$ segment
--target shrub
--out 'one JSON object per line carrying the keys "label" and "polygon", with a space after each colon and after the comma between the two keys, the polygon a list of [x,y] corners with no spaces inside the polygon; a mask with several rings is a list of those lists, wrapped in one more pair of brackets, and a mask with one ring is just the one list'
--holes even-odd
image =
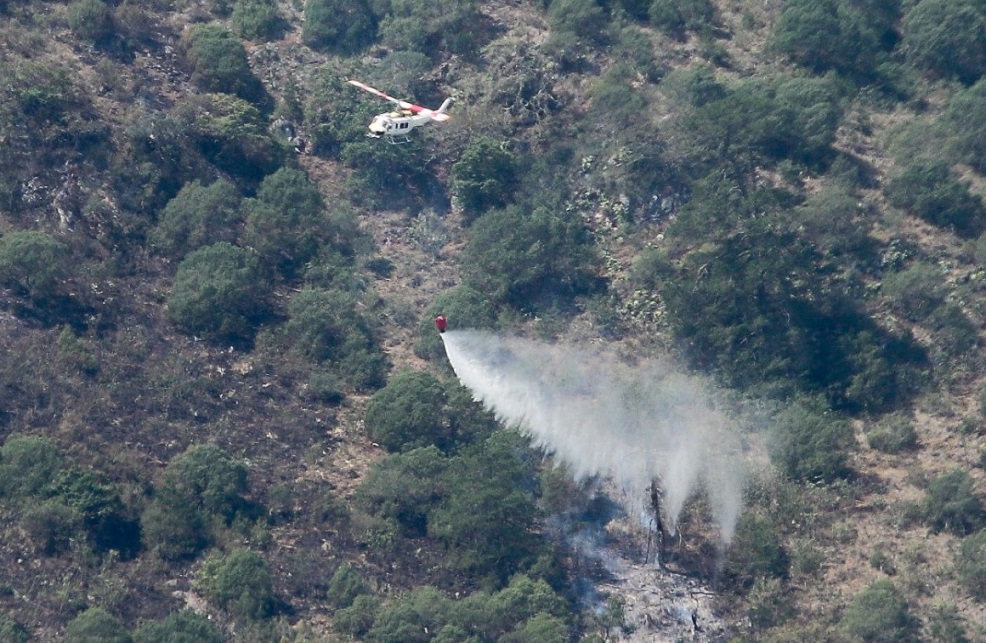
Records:
{"label": "shrub", "polygon": [[158,495],[176,498],[175,504],[187,504],[205,510],[208,514],[220,517],[230,524],[237,514],[246,508],[245,494],[249,491],[246,466],[215,445],[206,444],[193,446],[172,460],[165,469],[162,482],[158,489]]}
{"label": "shrub", "polygon": [[175,259],[180,259],[188,253],[201,247],[222,241],[233,242],[237,237],[236,228],[241,218],[239,209],[241,200],[239,190],[230,181],[220,179],[207,186],[196,180],[182,187],[176,196],[167,203],[160,215],[156,226],[150,236],[151,244],[159,251]]}
{"label": "shrub", "polygon": [[72,541],[81,539],[83,518],[79,511],[56,500],[49,500],[38,505],[34,505],[27,509],[22,518],[22,525],[35,549],[39,552],[49,556],[57,555],[69,550]]}
{"label": "shrub", "polygon": [[168,301],[168,317],[184,331],[219,341],[244,342],[252,338],[256,324],[266,316],[268,311],[267,296],[259,261],[254,255],[247,251],[223,242],[191,252],[179,265],[171,295]]}
{"label": "shrub", "polygon": [[185,59],[191,71],[192,82],[203,92],[233,94],[244,100],[257,104],[263,104],[267,99],[266,92],[259,80],[250,69],[246,52],[241,42],[233,37],[231,33],[216,23],[192,25],[184,34],[182,40]]}
{"label": "shrub", "polygon": [[153,500],[144,510],[141,516],[141,524],[142,536],[146,547],[155,551],[159,557],[167,561],[180,561],[193,558],[208,546],[212,540],[210,525],[204,513],[194,505],[181,502],[180,498],[171,498],[165,497]]}
{"label": "shrub", "polygon": [[787,579],[790,563],[789,555],[782,545],[776,526],[769,519],[753,513],[746,513],[740,518],[734,539],[730,547],[726,563],[725,572],[727,576],[736,587],[751,588],[758,579],[765,578]]}
{"label": "shrub", "polygon": [[924,518],[935,532],[949,531],[958,535],[967,535],[979,529],[983,524],[985,517],[982,500],[974,491],[974,481],[968,473],[961,469],[955,469],[933,479],[929,483],[923,506]]}
{"label": "shrub", "polygon": [[956,570],[963,587],[978,601],[986,601],[986,530],[982,530],[977,533],[964,539],[955,557]]}
{"label": "shrub", "polygon": [[237,0],[234,6],[231,18],[233,28],[237,35],[243,38],[256,41],[266,41],[274,39],[282,27],[282,20],[278,12],[277,5],[273,0]]}
{"label": "shrub", "polygon": [[873,583],[856,595],[847,608],[841,619],[841,625],[846,632],[858,640],[876,643],[884,643],[914,641],[918,640],[919,620],[910,613],[906,600],[889,580],[881,580]]}
{"label": "shrub", "polygon": [[399,530],[402,534],[413,537],[420,537],[427,533],[428,515],[446,494],[444,475],[448,465],[447,460],[436,447],[431,446],[388,457],[375,463],[355,494],[355,501],[358,507],[372,516],[381,519],[395,531]]}
{"label": "shrub", "polygon": [[120,620],[110,614],[101,607],[92,607],[79,614],[66,625],[64,643],[131,643],[132,639]]}
{"label": "shrub", "polygon": [[68,7],[68,23],[74,35],[78,38],[98,45],[111,37],[114,32],[114,28],[112,11],[103,0],[77,0]]}
{"label": "shrub", "polygon": [[838,414],[825,409],[824,405],[816,401],[804,401],[795,404],[778,415],[771,430],[770,450],[771,458],[787,476],[796,480],[830,482],[850,476],[849,456],[855,444],[853,429],[850,423]]}
{"label": "shrub", "polygon": [[30,633],[19,623],[5,616],[0,615],[0,640],[10,643],[27,643],[30,638]]}
{"label": "shrub", "polygon": [[447,448],[449,437],[444,415],[445,391],[440,382],[427,372],[404,371],[393,376],[385,387],[374,395],[367,406],[365,425],[370,438],[391,452],[403,452],[432,445]]}
{"label": "shrub", "polygon": [[51,483],[62,466],[62,459],[55,444],[48,438],[42,436],[14,434],[8,437],[0,448],[0,498],[8,498],[24,500],[40,495]]}
{"label": "shrub", "polygon": [[133,634],[134,643],[222,643],[226,640],[221,633],[208,617],[197,613],[189,609],[184,609],[177,612],[173,612],[161,621],[153,621],[142,624]]}
{"label": "shrub", "polygon": [[986,172],[986,79],[981,79],[971,87],[956,93],[951,100],[944,117],[945,122],[948,123],[953,137],[952,145],[962,161],[970,164],[981,173]]}
{"label": "shrub", "polygon": [[931,265],[923,263],[914,263],[908,268],[885,277],[882,284],[882,291],[894,308],[909,319],[919,321],[926,319],[943,303],[942,288],[942,277],[940,271]]}
{"label": "shrub", "polygon": [[424,0],[390,0],[388,8],[376,12],[381,15],[380,34],[383,43],[395,50],[422,52],[433,57],[442,50],[468,57],[475,53],[480,44],[484,28],[484,20],[474,0],[460,0],[437,3]]}
{"label": "shrub", "polygon": [[715,17],[715,7],[710,0],[652,0],[648,13],[650,22],[665,31],[674,35],[682,35],[685,30],[696,31],[712,28]]}
{"label": "shrub", "polygon": [[504,143],[498,144],[489,138],[482,138],[470,144],[456,163],[451,166],[452,189],[465,211],[469,220],[481,214],[490,208],[506,206],[516,189],[517,160],[515,155],[509,151]]}
{"label": "shrub", "polygon": [[205,561],[202,568],[196,575],[194,584],[206,598],[229,610],[237,618],[248,620],[258,620],[266,618],[273,613],[273,589],[272,580],[267,563],[259,554],[247,549],[235,549],[226,556],[216,555]]}
{"label": "shrub", "polygon": [[83,527],[92,545],[99,551],[116,550],[125,560],[134,557],[140,548],[140,534],[139,525],[131,519],[118,490],[104,475],[91,471],[84,471],[73,468],[60,471],[51,485],[51,493],[54,500],[77,512],[81,517]]}
{"label": "shrub", "polygon": [[883,417],[868,433],[868,440],[871,447],[888,454],[897,454],[915,449],[918,445],[918,435],[913,422],[909,418],[895,415]]}
{"label": "shrub", "polygon": [[608,18],[604,10],[596,0],[552,0],[549,7],[548,14],[552,32],[565,32],[571,34],[576,38],[589,42],[599,42],[605,35]]}
{"label": "shrub", "polygon": [[369,593],[365,582],[361,575],[348,563],[344,563],[337,568],[329,583],[326,597],[328,601],[338,609],[350,607],[359,596]]}
{"label": "shrub", "polygon": [[334,615],[334,624],[337,631],[355,637],[364,637],[372,627],[380,608],[380,600],[373,595],[361,595],[356,598],[351,606],[338,610]]}
{"label": "shrub", "polygon": [[986,30],[986,7],[975,0],[920,0],[907,12],[903,22],[903,49],[910,61],[920,68],[942,77],[955,77],[967,84],[972,84],[986,72],[986,43],[981,36]]}
{"label": "shrub", "polygon": [[350,1],[346,0],[308,0],[305,4],[305,19],[302,31],[302,40],[313,49],[330,51],[342,54],[354,54],[376,40],[376,19],[365,0]]}
{"label": "shrub", "polygon": [[970,192],[968,184],[961,182],[954,177],[947,162],[936,159],[915,159],[909,163],[890,180],[885,190],[889,200],[894,206],[910,211],[928,222],[940,227],[953,229],[956,233],[965,237],[976,237],[986,230],[986,207],[979,196]]}
{"label": "shrub", "polygon": [[60,284],[69,274],[68,262],[69,254],[67,246],[42,231],[12,231],[0,237],[0,283],[14,289],[16,293],[29,298],[34,302],[40,304],[51,303],[59,294]]}

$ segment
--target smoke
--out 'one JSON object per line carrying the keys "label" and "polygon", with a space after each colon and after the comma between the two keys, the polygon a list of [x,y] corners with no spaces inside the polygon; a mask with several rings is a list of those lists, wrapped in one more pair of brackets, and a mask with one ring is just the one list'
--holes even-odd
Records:
{"label": "smoke", "polygon": [[639,499],[639,505],[627,509],[644,519],[651,481],[657,478],[663,491],[662,509],[673,532],[687,499],[703,485],[724,544],[731,541],[740,512],[744,470],[740,462],[738,433],[723,412],[717,410],[705,386],[697,378],[678,373],[661,361],[649,360],[630,367],[611,356],[565,345],[549,345],[519,338],[502,338],[485,331],[450,331],[442,335],[450,363],[462,384],[506,425],[519,427],[538,445],[568,465],[578,480],[593,476],[608,477],[621,486],[628,498]]}

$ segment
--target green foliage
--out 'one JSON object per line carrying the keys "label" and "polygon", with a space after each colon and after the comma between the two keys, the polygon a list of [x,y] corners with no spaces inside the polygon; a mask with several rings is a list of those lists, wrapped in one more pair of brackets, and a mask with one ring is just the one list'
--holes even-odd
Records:
{"label": "green foliage", "polygon": [[279,168],[285,160],[287,152],[285,145],[271,137],[260,111],[245,100],[229,94],[192,95],[175,108],[175,117],[179,127],[186,129],[189,137],[203,157],[221,170],[249,181],[258,181]]}
{"label": "green foliage", "polygon": [[246,466],[215,445],[206,444],[189,447],[187,451],[169,462],[158,490],[159,495],[172,496],[179,502],[192,505],[231,522],[237,513],[245,509],[246,503],[244,496],[249,490]]}
{"label": "green foliage", "polygon": [[255,325],[265,317],[268,311],[266,286],[263,281],[260,263],[256,256],[247,251],[223,242],[191,252],[179,265],[171,295],[168,301],[168,317],[185,332],[204,336],[212,340],[237,342],[248,340],[253,336]]}
{"label": "green foliage", "polygon": [[314,49],[344,54],[354,54],[375,41],[377,25],[376,18],[364,0],[353,1],[345,0],[307,0],[305,4],[305,19],[302,30],[302,40]]}
{"label": "green foliage", "polygon": [[791,0],[785,3],[771,43],[773,49],[793,61],[817,72],[835,70],[862,80],[870,80],[896,42],[895,26],[899,15],[899,2],[853,2],[845,0]]}
{"label": "green foliage", "polygon": [[878,421],[875,427],[868,431],[867,436],[870,446],[879,451],[890,454],[897,454],[915,449],[918,445],[918,435],[913,422],[910,418],[897,415],[888,415]]}
{"label": "green foliage", "polygon": [[166,496],[152,502],[146,507],[141,516],[142,537],[148,548],[154,550],[160,558],[169,561],[179,561],[192,558],[207,547],[213,538],[206,514],[194,505],[182,503],[179,497],[170,498]]}
{"label": "green foliage", "polygon": [[949,164],[942,160],[917,158],[913,160],[891,178],[885,189],[888,198],[894,206],[907,210],[935,225],[951,229],[964,237],[976,237],[986,230],[986,207],[979,196],[970,192],[968,183],[962,182],[953,176]]}
{"label": "green foliage", "polygon": [[26,500],[40,495],[53,480],[62,467],[62,459],[57,447],[50,439],[42,436],[18,434],[8,436],[0,449],[0,499]]}
{"label": "green foliage", "polygon": [[519,447],[520,436],[513,432],[501,431],[494,434],[478,447],[450,461],[446,477],[447,496],[428,518],[428,533],[450,547],[448,565],[452,568],[502,582],[534,559],[537,553],[538,541],[532,532],[536,511],[533,499],[525,490],[525,481],[533,482],[533,471],[530,462],[525,461]]}
{"label": "green foliage", "polygon": [[357,596],[351,606],[338,610],[334,615],[335,631],[355,637],[364,637],[372,627],[380,606],[380,600],[374,596],[365,594]]}
{"label": "green foliage", "polygon": [[372,468],[356,492],[355,499],[357,506],[371,515],[382,518],[398,527],[403,534],[411,536],[423,536],[427,531],[429,514],[447,493],[444,485],[448,461],[435,446],[413,450],[378,461]]}
{"label": "green foliage", "polygon": [[981,602],[986,601],[986,530],[982,530],[964,539],[955,557],[955,567],[962,585],[974,599]]}
{"label": "green foliage", "polygon": [[385,356],[381,353],[372,328],[358,311],[359,305],[355,297],[342,291],[305,288],[291,298],[288,305],[289,318],[283,329],[283,333],[294,349],[309,359],[328,369],[342,380],[361,390],[375,389],[384,383],[387,364]]}
{"label": "green foliage", "polygon": [[823,405],[814,401],[802,401],[791,406],[776,416],[771,432],[770,451],[772,460],[784,474],[795,480],[831,482],[839,478],[848,477],[852,473],[849,463],[849,456],[856,444],[851,424],[841,416],[825,409]]}
{"label": "green foliage", "polygon": [[83,519],[79,511],[57,500],[49,500],[39,504],[33,505],[26,509],[22,517],[22,525],[36,551],[48,556],[58,555],[69,550],[74,540],[78,540],[81,536]]}
{"label": "green foliage", "polygon": [[972,84],[986,72],[986,43],[981,36],[986,30],[986,7],[976,0],[920,0],[912,6],[905,16],[903,23],[903,48],[909,61],[920,68],[940,77],[955,77],[967,84]]}
{"label": "green foliage", "polygon": [[736,587],[749,588],[760,579],[767,578],[787,579],[790,563],[789,555],[782,545],[777,528],[771,520],[753,513],[745,513],[740,519],[735,536],[728,553],[725,570],[726,575]]}
{"label": "green foliage", "polygon": [[961,536],[973,533],[983,526],[986,515],[981,498],[974,492],[974,479],[964,469],[954,469],[929,481],[923,508],[924,519],[935,532],[948,531]]}
{"label": "green foliage", "polygon": [[283,20],[279,14],[276,2],[272,0],[236,0],[231,17],[232,27],[236,34],[242,38],[257,41],[267,41],[275,39],[282,28]]}
{"label": "green foliage", "polygon": [[709,0],[652,0],[648,12],[649,19],[652,24],[673,35],[681,36],[686,31],[699,31],[713,28],[716,15],[715,5]]}
{"label": "green foliage", "polygon": [[520,309],[529,309],[591,291],[596,283],[595,271],[599,263],[584,224],[574,217],[555,213],[541,207],[529,214],[515,205],[502,210],[491,211],[475,222],[468,245],[462,254],[466,273],[466,285],[489,296],[493,303],[504,303]]}
{"label": "green foliage", "polygon": [[133,632],[134,643],[223,643],[225,639],[215,625],[205,616],[188,609],[184,609],[177,612],[173,612],[161,621],[151,621],[143,624]]}
{"label": "green foliage", "polygon": [[901,314],[912,320],[919,321],[926,319],[943,304],[943,279],[940,269],[926,263],[914,263],[906,269],[889,275],[883,280],[882,290],[892,306]]}
{"label": "green foliage", "polygon": [[44,232],[25,230],[6,233],[0,239],[0,283],[14,289],[15,293],[28,298],[38,304],[51,303],[59,294],[60,284],[69,274],[68,260],[69,254],[67,246]]}
{"label": "green foliage", "polygon": [[363,577],[348,563],[342,563],[333,575],[329,583],[326,598],[333,606],[339,609],[350,607],[359,596],[369,593]]}
{"label": "green foliage", "polygon": [[404,371],[393,376],[385,387],[374,395],[367,406],[365,424],[369,437],[391,452],[405,452],[416,448],[434,445],[444,448],[448,447],[449,437],[444,415],[445,389],[435,377],[426,372]]}
{"label": "green foliage", "polygon": [[131,643],[132,639],[120,620],[110,614],[104,609],[100,607],[92,607],[81,613],[69,622],[65,630],[65,643]]}
{"label": "green foliage", "polygon": [[548,14],[551,28],[553,35],[557,32],[562,32],[582,41],[593,43],[599,43],[605,35],[608,18],[604,10],[596,0],[552,0],[549,5]]}
{"label": "green foliage", "polygon": [[68,7],[68,23],[74,35],[80,39],[97,45],[109,39],[114,34],[114,28],[112,11],[103,0],[77,0]]}
{"label": "green foliage", "polygon": [[0,615],[0,640],[10,643],[27,643],[30,638],[29,632],[19,623],[5,616]]}
{"label": "green foliage", "polygon": [[944,118],[954,136],[952,144],[960,159],[976,168],[981,173],[986,172],[986,79],[982,79],[972,86],[954,95],[947,109]]}
{"label": "green foliage", "polygon": [[855,596],[842,616],[841,625],[847,633],[861,641],[876,643],[906,642],[918,640],[920,621],[910,613],[907,602],[890,580],[879,580],[870,585]]}
{"label": "green foliage", "polygon": [[428,632],[437,632],[445,619],[450,601],[437,588],[425,586],[414,590],[408,594],[386,604],[377,615],[367,638],[374,643],[429,643],[432,637]]}
{"label": "green foliage", "polygon": [[272,580],[267,562],[258,554],[248,549],[235,549],[227,555],[216,555],[206,560],[202,568],[196,575],[194,583],[207,599],[227,609],[238,619],[251,620],[259,620],[269,617],[273,612],[273,591]]}
{"label": "green foliage", "polygon": [[58,356],[61,361],[87,375],[95,375],[99,369],[99,362],[85,341],[77,337],[75,333],[70,326],[65,326],[59,334],[57,342]]}
{"label": "green foliage", "polygon": [[95,548],[102,551],[117,550],[126,560],[135,556],[140,547],[140,532],[137,523],[131,519],[118,490],[104,475],[91,471],[84,471],[72,468],[60,471],[52,483],[50,493],[55,500],[79,514],[86,534]]}
{"label": "green foliage", "polygon": [[938,641],[948,641],[952,643],[972,643],[967,636],[963,620],[954,604],[948,603],[939,603],[933,607],[928,620],[927,632],[931,640]]}
{"label": "green foliage", "polygon": [[571,640],[570,629],[562,619],[545,614],[537,614],[525,622],[515,630],[498,639],[498,643],[566,643]]}
{"label": "green foliage", "polygon": [[446,2],[430,2],[426,0],[390,0],[373,3],[381,5],[376,13],[382,17],[380,24],[380,36],[383,43],[394,50],[419,52],[432,56],[442,51],[469,57],[474,55],[483,39],[484,21],[474,0],[457,0]]}
{"label": "green foliage", "polygon": [[498,143],[488,138],[481,138],[471,143],[465,150],[460,158],[451,168],[452,180],[452,190],[466,212],[468,221],[480,215],[487,210],[494,207],[504,207],[512,200],[512,196],[516,189],[517,160],[515,154],[509,151],[505,143]]}
{"label": "green foliage", "polygon": [[183,34],[182,42],[185,59],[190,69],[192,82],[203,92],[232,94],[246,101],[261,105],[267,99],[266,92],[259,80],[250,69],[246,53],[242,43],[223,27],[215,23],[193,25]]}
{"label": "green foliage", "polygon": [[220,179],[207,186],[196,180],[184,186],[173,199],[169,201],[159,216],[157,225],[150,234],[150,242],[155,249],[174,259],[180,259],[188,253],[201,247],[222,241],[233,242],[236,238],[236,227],[242,217],[239,210],[241,199],[239,191],[230,181]]}

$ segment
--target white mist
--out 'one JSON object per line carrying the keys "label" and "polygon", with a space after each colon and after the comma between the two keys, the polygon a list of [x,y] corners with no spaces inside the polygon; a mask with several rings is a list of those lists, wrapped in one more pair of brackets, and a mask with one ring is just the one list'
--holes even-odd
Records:
{"label": "white mist", "polygon": [[578,480],[591,476],[610,477],[640,504],[626,509],[634,515],[643,516],[652,479],[659,479],[664,493],[664,518],[673,532],[686,501],[702,485],[706,491],[724,543],[730,543],[741,508],[744,475],[737,432],[723,413],[716,408],[699,379],[678,373],[659,361],[646,361],[630,367],[609,356],[570,346],[546,344],[518,338],[502,338],[486,331],[449,331],[442,335],[449,360],[460,381],[505,425],[518,427],[558,460],[567,464]]}

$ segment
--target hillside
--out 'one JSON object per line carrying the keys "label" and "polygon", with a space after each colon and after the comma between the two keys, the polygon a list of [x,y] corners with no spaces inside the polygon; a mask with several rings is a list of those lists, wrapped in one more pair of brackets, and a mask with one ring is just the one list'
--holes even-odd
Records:
{"label": "hillside", "polygon": [[[986,641],[986,383],[983,378],[986,234],[986,9],[977,0],[598,1],[236,0],[0,1],[0,619],[0,640],[485,642],[638,640]],[[621,512],[618,490],[597,479],[577,481],[513,428],[502,428],[456,380],[430,319],[441,311],[451,326],[619,357],[630,371],[655,359],[710,382],[735,422],[748,464],[743,512],[728,546],[717,539],[711,490],[690,498],[676,533],[660,534]],[[433,109],[452,96],[451,120],[418,128],[396,144],[366,136],[368,123],[392,105],[345,82],[351,78]]]}

